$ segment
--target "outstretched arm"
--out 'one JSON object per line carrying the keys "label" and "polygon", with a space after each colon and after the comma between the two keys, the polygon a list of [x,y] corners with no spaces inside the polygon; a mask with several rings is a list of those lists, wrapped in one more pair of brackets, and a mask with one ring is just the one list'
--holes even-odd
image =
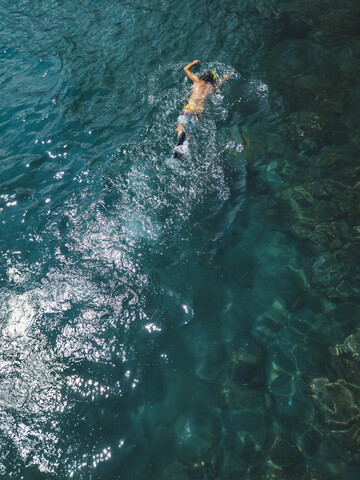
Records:
{"label": "outstretched arm", "polygon": [[225,75],[222,76],[219,82],[216,86],[216,88],[220,88],[225,82],[226,81],[228,80],[229,76],[225,74]]}
{"label": "outstretched arm", "polygon": [[200,63],[200,61],[198,60],[196,60],[184,67],[184,71],[189,79],[193,82],[197,82],[199,81],[199,77],[194,74],[190,71],[190,68],[195,65]]}

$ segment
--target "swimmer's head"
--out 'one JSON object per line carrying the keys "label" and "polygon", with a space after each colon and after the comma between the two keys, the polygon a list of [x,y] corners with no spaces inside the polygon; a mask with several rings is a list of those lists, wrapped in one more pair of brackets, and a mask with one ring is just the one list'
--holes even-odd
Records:
{"label": "swimmer's head", "polygon": [[215,74],[213,71],[209,71],[200,76],[200,79],[209,84],[214,85],[215,83],[215,78],[216,80]]}

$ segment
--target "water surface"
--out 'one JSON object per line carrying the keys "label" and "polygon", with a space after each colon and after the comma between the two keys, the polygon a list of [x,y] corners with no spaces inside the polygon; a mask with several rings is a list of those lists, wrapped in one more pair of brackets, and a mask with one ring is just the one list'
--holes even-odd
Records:
{"label": "water surface", "polygon": [[[0,211],[2,256],[0,262],[0,477],[6,479],[203,479],[358,479],[360,474],[359,288],[359,190],[360,39],[358,31],[359,4],[353,0],[309,2],[257,1],[91,1],[25,1],[1,3],[0,10]],[[182,165],[172,162],[176,119],[191,89],[182,67],[196,58],[202,61],[195,74],[209,69],[231,78],[210,100]]]}

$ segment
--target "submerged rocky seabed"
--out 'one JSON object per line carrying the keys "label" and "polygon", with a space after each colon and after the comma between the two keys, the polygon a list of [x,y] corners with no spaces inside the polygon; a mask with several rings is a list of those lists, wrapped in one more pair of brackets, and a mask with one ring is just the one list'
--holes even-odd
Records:
{"label": "submerged rocky seabed", "polygon": [[[243,141],[248,173],[248,215],[253,223],[264,224],[274,257],[281,258],[283,248],[292,244],[294,251],[284,254],[285,264],[266,276],[266,281],[277,283],[278,291],[270,308],[255,319],[251,335],[233,349],[215,383],[214,404],[222,421],[222,432],[213,433],[212,440],[199,442],[198,458],[185,466],[171,467],[163,478],[235,479],[242,478],[265,479],[314,479],[357,478],[360,473],[360,236],[360,131],[358,123],[360,116],[360,38],[357,24],[360,8],[357,2],[319,2],[312,3],[289,2],[279,13],[261,19],[265,41],[274,45],[265,53],[270,57],[267,81],[271,92],[269,101],[282,119],[265,132],[256,125],[237,128]],[[260,266],[248,285],[256,288],[261,276]],[[291,51],[296,62],[291,63],[284,53]],[[271,263],[273,258],[267,254],[266,260]]]}
{"label": "submerged rocky seabed", "polygon": [[[242,426],[232,437],[224,440],[223,466],[219,478],[308,479],[356,478],[360,473],[360,335],[359,313],[360,301],[360,175],[360,131],[358,123],[360,116],[360,38],[357,24],[360,8],[357,2],[321,2],[311,3],[288,2],[282,11],[264,21],[263,33],[273,45],[267,53],[269,57],[268,79],[273,107],[281,113],[281,125],[273,126],[272,131],[260,131],[255,125],[244,130],[239,126],[244,143],[248,169],[248,189],[254,206],[253,217],[267,229],[275,257],[290,236],[295,247],[285,264],[266,279],[278,282],[278,293],[270,309],[256,318],[251,340],[233,353],[215,394],[215,404],[234,428],[237,422]],[[297,61],[292,63],[284,52],[292,52]],[[206,478],[218,478],[208,473]]]}

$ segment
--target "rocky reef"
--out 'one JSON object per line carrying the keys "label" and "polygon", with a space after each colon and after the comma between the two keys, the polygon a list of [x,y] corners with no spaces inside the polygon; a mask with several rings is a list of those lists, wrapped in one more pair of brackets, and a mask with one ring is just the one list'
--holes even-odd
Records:
{"label": "rocky reef", "polygon": [[[263,414],[271,428],[261,448],[263,456],[256,476],[248,470],[244,478],[275,479],[337,478],[346,471],[353,478],[360,474],[360,335],[358,329],[360,297],[360,163],[360,134],[358,123],[360,108],[359,84],[360,64],[360,40],[354,20],[360,13],[359,4],[351,0],[330,2],[322,0],[316,4],[293,2],[258,19],[267,43],[271,46],[268,56],[269,102],[278,121],[272,119],[268,131],[260,131],[256,126],[240,129],[249,170],[249,186],[260,205],[253,214],[267,228],[278,260],[290,238],[295,246],[293,256],[278,274],[269,274],[266,280],[288,278],[288,282],[279,283],[278,294],[269,308],[255,319],[254,335],[268,355],[265,371],[264,391],[252,402]],[[225,408],[238,407],[243,401],[241,388],[234,387],[234,376],[225,383],[218,402]],[[268,393],[273,404],[268,411]],[[290,62],[289,57],[296,57],[296,61]]]}
{"label": "rocky reef", "polygon": [[[341,477],[358,479],[360,472],[360,335],[359,331],[360,299],[360,132],[358,124],[360,113],[360,39],[356,20],[360,13],[360,4],[354,0],[336,1],[321,0],[317,3],[292,1],[272,8],[249,7],[246,13],[252,32],[247,45],[255,52],[258,46],[265,44],[263,61],[268,67],[264,75],[266,84],[257,110],[249,96],[243,95],[240,116],[252,116],[252,122],[233,126],[231,136],[243,145],[242,153],[247,163],[248,212],[244,216],[241,227],[253,224],[252,236],[256,237],[256,222],[268,232],[266,249],[259,246],[257,260],[252,260],[250,281],[236,281],[239,289],[270,291],[259,308],[245,313],[238,307],[243,319],[249,317],[249,332],[237,332],[225,363],[211,382],[213,397],[211,415],[222,425],[216,436],[204,434],[195,458],[181,452],[166,474],[166,478],[179,479],[334,480]],[[269,120],[267,129],[259,127],[256,120],[265,116]],[[250,78],[258,73],[244,67],[244,78]],[[214,429],[210,421],[207,433]]]}

